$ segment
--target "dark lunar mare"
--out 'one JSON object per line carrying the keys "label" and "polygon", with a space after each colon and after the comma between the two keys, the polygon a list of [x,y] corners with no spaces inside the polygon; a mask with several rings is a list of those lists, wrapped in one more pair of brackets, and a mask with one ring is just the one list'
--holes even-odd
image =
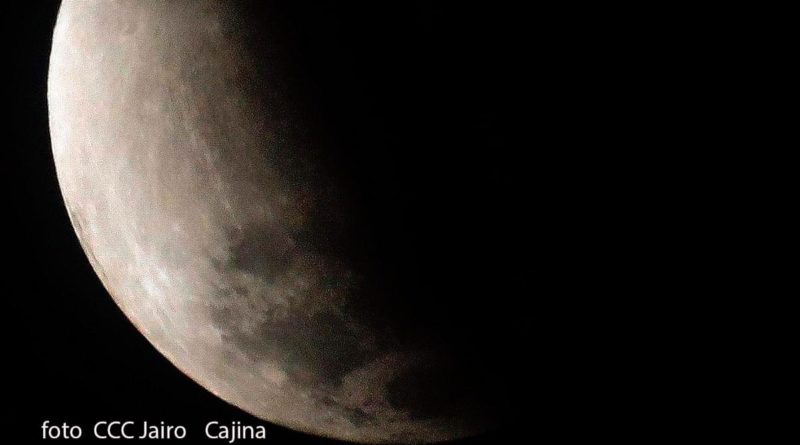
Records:
{"label": "dark lunar mare", "polygon": [[[513,92],[513,43],[509,34],[497,33],[502,14],[482,6],[412,4],[352,5],[247,2],[243,16],[254,23],[243,28],[269,31],[252,35],[254,52],[262,51],[261,38],[283,41],[281,58],[288,69],[283,72],[294,110],[309,124],[299,131],[319,148],[315,155],[348,199],[346,222],[327,213],[291,236],[300,244],[323,255],[339,258],[363,271],[365,282],[348,303],[347,311],[364,324],[386,332],[380,350],[433,345],[443,364],[408,372],[391,385],[392,402],[422,418],[448,406],[472,405],[476,411],[497,412],[512,389],[503,386],[519,365],[513,358],[527,339],[529,315],[509,309],[509,304],[530,298],[532,263],[524,250],[530,249],[532,214],[522,169],[520,147],[508,147],[505,140]],[[366,361],[372,353],[341,354],[353,345],[330,345],[322,341],[302,354],[315,368],[336,362],[322,373],[332,382]],[[269,235],[257,231],[247,235],[237,249],[236,267],[269,264]],[[324,339],[326,332],[348,332],[337,316],[330,314],[306,321],[306,331]],[[268,70],[275,52],[259,58]],[[288,325],[280,338],[293,338]],[[337,340],[355,342],[354,337],[346,335]],[[288,348],[298,352],[299,344]]]}

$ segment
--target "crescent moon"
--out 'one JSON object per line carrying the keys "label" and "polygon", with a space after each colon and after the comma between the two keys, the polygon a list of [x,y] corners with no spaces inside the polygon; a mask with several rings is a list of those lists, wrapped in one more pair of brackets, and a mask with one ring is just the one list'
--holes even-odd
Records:
{"label": "crescent moon", "polygon": [[493,424],[482,410],[454,395],[447,403],[431,403],[436,391],[413,382],[450,369],[434,345],[401,341],[393,330],[361,307],[370,297],[364,283],[367,272],[338,248],[351,240],[354,228],[347,195],[322,160],[326,148],[294,105],[289,76],[283,69],[286,51],[259,22],[248,18],[247,3],[200,1],[66,1],[62,3],[54,33],[48,84],[49,116],[53,153],[60,185],[73,227],[93,267],[118,306],[145,337],[180,370],[212,393],[259,418],[311,434],[366,443],[391,442],[417,443],[456,439],[481,432]]}

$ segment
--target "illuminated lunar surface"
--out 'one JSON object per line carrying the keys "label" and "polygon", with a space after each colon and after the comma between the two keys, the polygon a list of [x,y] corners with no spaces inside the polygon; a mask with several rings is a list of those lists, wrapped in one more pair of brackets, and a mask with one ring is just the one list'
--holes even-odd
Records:
{"label": "illuminated lunar surface", "polygon": [[362,442],[431,442],[473,435],[493,424],[469,389],[450,390],[447,404],[436,400],[441,384],[414,386],[431,374],[452,375],[446,356],[433,342],[403,339],[397,326],[383,320],[368,302],[381,299],[364,280],[369,272],[345,252],[354,235],[348,198],[320,158],[325,149],[293,109],[282,71],[282,51],[237,2],[131,1],[64,1],[54,31],[48,86],[51,135],[58,178],[72,223],[91,264],[119,307],[148,340],[179,369],[220,398],[262,419],[312,434]]}

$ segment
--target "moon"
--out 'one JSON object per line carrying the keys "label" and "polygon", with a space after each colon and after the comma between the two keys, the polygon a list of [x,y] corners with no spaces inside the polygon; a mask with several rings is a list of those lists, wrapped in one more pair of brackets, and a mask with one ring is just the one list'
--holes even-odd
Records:
{"label": "moon", "polygon": [[375,274],[380,258],[371,257],[356,202],[331,159],[328,140],[311,114],[296,107],[301,95],[292,76],[290,50],[268,19],[254,18],[252,2],[67,0],[62,3],[54,33],[48,81],[49,122],[57,175],[70,220],[92,266],[117,305],[144,336],[181,371],[218,397],[264,420],[311,434],[365,443],[399,442],[406,443],[436,442],[470,436],[494,427],[499,416],[491,388],[501,385],[466,362],[448,344],[449,336],[427,336],[429,331],[416,329],[414,317],[389,303],[393,289],[406,289]]}

